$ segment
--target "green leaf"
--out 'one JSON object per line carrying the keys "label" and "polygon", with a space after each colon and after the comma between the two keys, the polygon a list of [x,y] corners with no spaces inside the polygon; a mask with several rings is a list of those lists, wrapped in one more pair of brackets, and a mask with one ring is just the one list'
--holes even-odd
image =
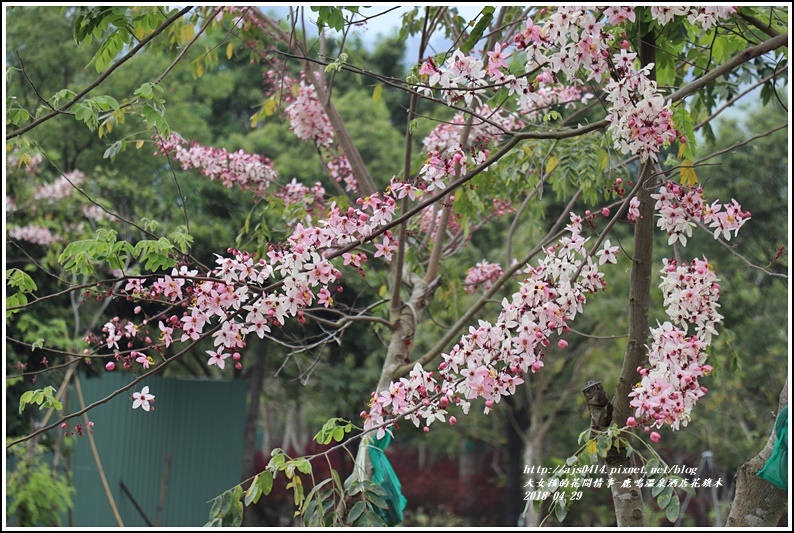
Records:
{"label": "green leaf", "polygon": [[140,261],[144,262],[144,268],[150,271],[154,271],[162,269],[170,269],[175,265],[176,261],[169,256],[172,246],[169,240],[163,237],[158,240],[143,240],[138,242],[133,249],[133,255],[139,258]]}
{"label": "green leaf", "polygon": [[260,488],[262,494],[266,496],[271,492],[273,485],[273,475],[270,470],[266,470],[257,477],[257,482]]}
{"label": "green leaf", "polygon": [[661,509],[665,509],[671,501],[674,492],[672,488],[666,485],[657,498],[657,503]]}
{"label": "green leaf", "polygon": [[486,6],[480,12],[481,17],[472,30],[468,38],[460,48],[461,51],[464,55],[469,53],[471,50],[482,37],[485,31],[493,20],[493,14],[496,9],[492,6]]}
{"label": "green leaf", "polygon": [[665,511],[665,515],[670,522],[676,522],[680,513],[680,503],[678,495],[674,493],[674,497],[670,500],[669,505],[666,506]]}
{"label": "green leaf", "polygon": [[57,400],[54,396],[56,391],[51,385],[44,388],[32,391],[27,391],[21,395],[20,400],[19,412],[21,414],[27,405],[33,403],[39,405],[40,410],[47,408],[53,408],[59,411],[63,408],[62,403]]}
{"label": "green leaf", "polygon": [[75,118],[84,122],[90,131],[94,131],[98,125],[98,115],[90,106],[83,103],[78,103],[72,108],[75,114]]}
{"label": "green leaf", "polygon": [[238,499],[234,503],[231,510],[231,515],[229,523],[229,527],[239,527],[242,523],[243,513],[244,507],[242,503]]}
{"label": "green leaf", "polygon": [[221,495],[220,512],[219,510],[220,515],[224,516],[230,512],[233,501],[233,491],[230,489],[225,492]]}
{"label": "green leaf", "polygon": [[312,472],[312,468],[311,464],[308,459],[302,457],[295,460],[296,466],[298,470],[302,473],[306,474],[310,474]]}
{"label": "green leaf", "polygon": [[555,516],[559,522],[563,522],[567,515],[566,500],[564,499],[556,500],[555,507]]}
{"label": "green leaf", "polygon": [[37,286],[34,280],[26,273],[16,268],[6,269],[6,281],[11,287],[18,288],[21,292],[30,293],[37,290]]}
{"label": "green leaf", "polygon": [[181,225],[176,228],[176,230],[169,235],[170,240],[176,245],[183,254],[186,254],[193,242],[193,237],[189,234],[186,225]]}
{"label": "green leaf", "polygon": [[366,496],[367,500],[373,504],[383,509],[388,509],[389,505],[384,498],[376,494],[367,491]]}
{"label": "green leaf", "polygon": [[268,466],[271,466],[277,470],[281,470],[284,466],[286,461],[284,453],[276,453],[272,456]]}
{"label": "green leaf", "polygon": [[678,488],[682,489],[685,492],[693,496],[697,495],[696,494],[695,488],[691,486],[692,485],[688,483],[684,484],[683,482],[684,480],[680,478],[676,477],[672,477],[671,479],[677,479],[678,481]]}
{"label": "green leaf", "polygon": [[657,484],[652,487],[651,495],[655,498],[662,492],[666,485]]}
{"label": "green leaf", "polygon": [[555,156],[552,156],[547,160],[545,169],[545,173],[548,174],[550,173],[558,166],[559,162],[559,158]]}
{"label": "green leaf", "polygon": [[106,151],[103,154],[103,158],[106,159],[110,158],[112,162],[118,154],[122,151],[123,145],[123,141],[116,141],[108,147]]}
{"label": "green leaf", "polygon": [[380,100],[382,96],[383,89],[383,85],[382,84],[378,84],[374,89],[372,99],[374,103],[378,103]]}
{"label": "green leaf", "polygon": [[212,500],[212,504],[210,512],[210,519],[214,519],[219,516],[220,512],[221,501],[222,499],[220,495]]}
{"label": "green leaf", "polygon": [[369,528],[382,527],[387,527],[387,524],[385,522],[377,513],[370,509],[367,509],[355,523],[355,527]]}
{"label": "green leaf", "polygon": [[646,475],[659,470],[660,466],[659,462],[656,458],[652,458],[647,461],[647,462],[644,468],[644,473],[645,471]]}
{"label": "green leaf", "polygon": [[26,305],[28,301],[27,297],[22,293],[16,293],[6,298],[6,318],[10,318],[14,313],[21,311],[21,309],[10,309],[10,308],[22,306]]}
{"label": "green leaf", "polygon": [[249,506],[253,503],[257,503],[262,493],[261,489],[258,483],[259,476],[257,474],[248,489],[246,489],[244,503],[245,501],[245,506]]}
{"label": "green leaf", "polygon": [[366,510],[367,506],[365,502],[360,500],[354,504],[350,511],[348,515],[348,522],[352,523],[356,521],[362,514]]}

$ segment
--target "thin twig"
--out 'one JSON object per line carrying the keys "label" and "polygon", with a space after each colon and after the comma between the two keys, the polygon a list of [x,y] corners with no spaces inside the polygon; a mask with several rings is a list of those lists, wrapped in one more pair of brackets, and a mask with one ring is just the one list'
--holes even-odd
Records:
{"label": "thin twig", "polygon": [[[769,276],[782,278],[787,280],[789,275],[781,273],[771,272],[763,267],[754,264],[741,254],[732,246],[720,238],[715,239],[718,243],[744,262],[747,266],[760,271]],[[701,222],[696,220],[696,224],[702,229],[708,233],[713,235],[714,231]]]}

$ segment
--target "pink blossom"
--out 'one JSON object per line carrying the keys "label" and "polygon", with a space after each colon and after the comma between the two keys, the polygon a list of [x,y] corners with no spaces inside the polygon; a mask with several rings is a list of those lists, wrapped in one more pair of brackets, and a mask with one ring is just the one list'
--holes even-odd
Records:
{"label": "pink blossom", "polygon": [[173,328],[167,326],[160,320],[158,325],[161,332],[161,338],[164,342],[166,347],[169,347],[173,341],[172,337],[173,333]]}
{"label": "pink blossom", "polygon": [[133,357],[135,357],[135,361],[142,365],[143,369],[148,369],[150,365],[149,359],[144,353],[133,351],[129,354]]}
{"label": "pink blossom", "polygon": [[640,217],[640,213],[639,209],[640,203],[639,199],[635,196],[630,199],[629,206],[627,213],[627,217],[630,222],[636,222]]}
{"label": "pink blossom", "polygon": [[498,69],[503,68],[507,68],[507,64],[505,60],[510,54],[509,52],[503,52],[503,46],[507,47],[506,43],[503,45],[497,42],[494,46],[494,50],[486,52],[489,59],[487,71],[489,76],[492,80],[497,80],[503,78],[504,74]]}

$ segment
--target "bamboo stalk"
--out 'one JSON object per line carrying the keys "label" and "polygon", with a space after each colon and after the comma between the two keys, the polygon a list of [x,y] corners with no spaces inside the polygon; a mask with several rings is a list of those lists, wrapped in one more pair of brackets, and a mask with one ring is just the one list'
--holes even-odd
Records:
{"label": "bamboo stalk", "polygon": [[[103,487],[112,511],[119,527],[124,527],[124,525],[116,505],[105,475],[92,432],[88,428],[89,419],[86,413],[83,416],[89,441],[94,459],[97,466]],[[80,404],[82,409],[86,408],[78,375],[74,373],[74,381]]]}

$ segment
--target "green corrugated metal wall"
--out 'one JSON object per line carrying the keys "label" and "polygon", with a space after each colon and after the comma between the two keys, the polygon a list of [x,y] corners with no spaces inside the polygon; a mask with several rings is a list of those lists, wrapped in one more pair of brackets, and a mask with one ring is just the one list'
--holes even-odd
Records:
{"label": "green corrugated metal wall", "polygon": [[[125,526],[146,527],[146,523],[129,496],[121,490],[122,481],[151,522],[155,524],[167,454],[171,455],[166,493],[159,526],[180,527],[202,526],[208,519],[210,507],[208,501],[241,481],[247,384],[241,381],[224,381],[165,379],[155,376],[136,386],[137,391],[147,384],[155,398],[153,413],[133,408],[128,394],[123,394],[89,412],[89,419],[94,422],[94,436],[103,468],[118,509]],[[73,523],[74,527],[107,526],[112,527],[117,525],[101,482],[88,439],[76,438],[73,454],[73,481],[75,489]],[[101,378],[82,378],[80,382],[86,404],[99,400],[129,382],[130,375],[119,373],[103,373]],[[78,409],[76,392],[72,386],[72,410]]]}

